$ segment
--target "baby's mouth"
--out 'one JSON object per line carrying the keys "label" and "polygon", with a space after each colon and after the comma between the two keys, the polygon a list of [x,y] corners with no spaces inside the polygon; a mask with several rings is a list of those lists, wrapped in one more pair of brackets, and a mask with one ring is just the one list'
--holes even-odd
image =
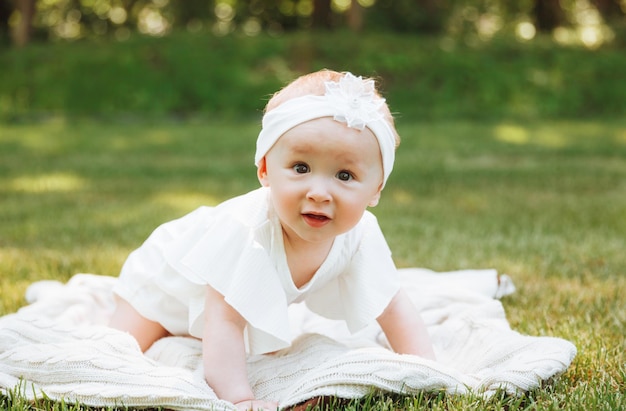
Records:
{"label": "baby's mouth", "polygon": [[307,213],[303,213],[302,215],[304,219],[307,223],[313,227],[321,227],[330,221],[331,219],[327,216],[320,214]]}
{"label": "baby's mouth", "polygon": [[304,215],[309,218],[316,219],[314,220],[324,221],[329,219],[327,216],[318,214],[305,213]]}

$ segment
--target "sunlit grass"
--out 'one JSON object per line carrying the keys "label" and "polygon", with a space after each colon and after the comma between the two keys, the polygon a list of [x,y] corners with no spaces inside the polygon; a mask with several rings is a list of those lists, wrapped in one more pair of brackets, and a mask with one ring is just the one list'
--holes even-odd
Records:
{"label": "sunlit grass", "polygon": [[[573,342],[580,351],[569,370],[557,380],[521,397],[497,396],[488,400],[472,396],[452,397],[429,393],[415,399],[375,394],[360,402],[334,402],[345,409],[391,410],[399,408],[445,410],[488,409],[528,410],[549,409],[626,409],[626,303],[626,121],[497,122],[412,123],[403,118],[398,122],[403,141],[398,152],[396,167],[379,206],[375,210],[399,266],[416,266],[442,270],[490,267],[511,275],[519,291],[503,301],[511,326],[523,334],[563,337]],[[258,186],[252,160],[258,122],[248,120],[239,124],[202,121],[110,123],[59,119],[39,124],[0,124],[0,315],[13,312],[25,303],[23,296],[27,286],[38,279],[66,280],[76,272],[116,275],[129,252],[138,246],[158,224],[182,215],[202,204],[212,205]],[[30,405],[18,398],[0,397],[1,409],[77,409],[44,401]]]}

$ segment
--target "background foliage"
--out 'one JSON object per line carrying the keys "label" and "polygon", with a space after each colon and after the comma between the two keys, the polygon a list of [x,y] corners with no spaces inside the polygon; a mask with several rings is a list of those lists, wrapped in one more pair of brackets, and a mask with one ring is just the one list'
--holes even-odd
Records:
{"label": "background foliage", "polygon": [[420,119],[513,117],[517,118],[610,117],[626,115],[626,0],[527,0],[516,2],[501,0],[160,0],[0,0],[0,67],[0,117],[6,119],[31,114],[189,116],[252,115],[262,109],[264,97],[299,74],[326,67],[380,78],[385,92],[401,115]]}
{"label": "background foliage", "polygon": [[403,118],[433,119],[452,118],[495,118],[618,117],[626,115],[626,54],[622,48],[608,45],[596,50],[579,47],[557,46],[551,39],[536,39],[526,44],[504,38],[473,46],[440,37],[414,36],[390,33],[354,33],[345,31],[338,33],[299,32],[277,37],[262,35],[251,37],[238,35],[216,36],[211,33],[176,33],[160,38],[135,35],[123,42],[87,40],[69,43],[34,44],[29,47],[0,52],[0,70],[5,81],[0,81],[0,118],[10,119],[25,115],[59,114],[78,115],[203,116],[209,118],[231,115],[258,116],[268,96],[298,74],[326,67],[378,78],[393,110]]}
{"label": "background foliage", "polygon": [[626,6],[624,0],[526,0],[514,2],[503,0],[219,0],[3,0],[0,4],[0,25],[6,37],[12,30],[14,43],[26,44],[33,35],[40,39],[73,39],[94,36],[112,36],[120,39],[127,38],[130,32],[135,31],[162,37],[174,29],[197,31],[208,29],[219,35],[237,32],[254,35],[264,32],[276,34],[302,29],[328,30],[340,28],[348,28],[355,31],[368,30],[383,30],[407,33],[429,34],[488,39],[499,33],[514,34],[523,39],[531,39],[536,32],[551,33],[561,42],[580,42],[591,48],[613,40],[624,30]]}

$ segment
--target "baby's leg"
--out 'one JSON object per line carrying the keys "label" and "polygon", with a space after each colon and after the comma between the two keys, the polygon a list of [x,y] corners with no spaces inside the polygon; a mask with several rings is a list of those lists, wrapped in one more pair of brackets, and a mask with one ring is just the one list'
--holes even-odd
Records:
{"label": "baby's leg", "polygon": [[156,340],[170,335],[161,324],[147,319],[140,314],[126,301],[118,297],[116,299],[116,308],[109,322],[109,326],[116,329],[130,333],[138,342],[141,349],[144,353]]}

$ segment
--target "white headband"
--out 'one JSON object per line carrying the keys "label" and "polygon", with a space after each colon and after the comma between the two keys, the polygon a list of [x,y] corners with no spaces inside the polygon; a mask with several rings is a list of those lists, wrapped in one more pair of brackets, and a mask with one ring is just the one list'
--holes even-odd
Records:
{"label": "white headband", "polygon": [[346,73],[339,82],[329,81],[325,82],[325,96],[307,95],[288,100],[265,114],[262,121],[262,129],[258,137],[256,145],[255,163],[258,167],[261,160],[283,134],[292,128],[304,122],[323,117],[332,117],[337,121],[346,123],[348,127],[362,130],[366,127],[370,129],[377,139],[381,151],[384,176],[383,185],[385,184],[393,168],[395,156],[396,137],[390,125],[384,118],[381,108],[386,101],[375,94],[374,80],[363,80],[360,76],[356,77],[350,73]]}

